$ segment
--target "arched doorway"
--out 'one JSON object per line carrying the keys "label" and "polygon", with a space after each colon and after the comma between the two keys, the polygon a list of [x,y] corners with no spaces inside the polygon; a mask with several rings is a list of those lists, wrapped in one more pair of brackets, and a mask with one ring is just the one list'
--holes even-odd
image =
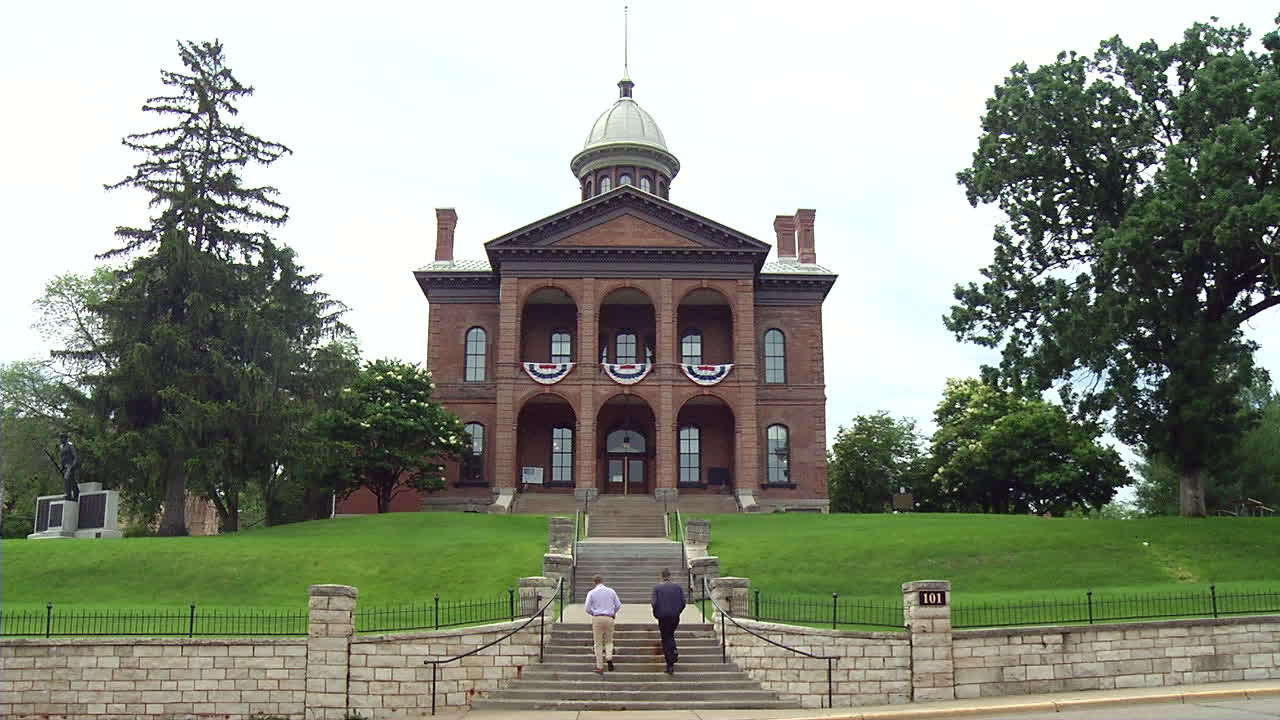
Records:
{"label": "arched doorway", "polygon": [[597,487],[601,493],[627,495],[652,493],[655,474],[653,463],[655,457],[654,416],[646,401],[637,395],[623,394],[610,399],[600,410],[598,425],[600,429],[600,483]]}
{"label": "arched doorway", "polygon": [[575,485],[574,471],[576,446],[576,417],[572,406],[564,398],[552,393],[542,393],[531,398],[524,404],[518,415],[518,423],[516,453],[518,467],[517,474],[518,487],[523,492],[572,492]]}

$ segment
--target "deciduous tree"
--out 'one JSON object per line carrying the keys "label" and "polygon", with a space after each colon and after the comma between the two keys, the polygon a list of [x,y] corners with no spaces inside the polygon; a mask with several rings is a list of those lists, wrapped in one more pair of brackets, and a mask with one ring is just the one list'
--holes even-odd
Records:
{"label": "deciduous tree", "polygon": [[325,433],[337,452],[344,456],[348,479],[345,494],[364,486],[376,496],[379,512],[389,512],[393,497],[410,488],[421,490],[437,489],[443,485],[443,461],[457,458],[463,447],[463,427],[458,417],[430,399],[434,385],[429,373],[416,366],[392,360],[377,360],[364,366],[352,385],[344,389],[338,407],[330,412],[323,425]]}
{"label": "deciduous tree", "polygon": [[836,512],[883,512],[890,509],[893,494],[899,486],[913,488],[919,480],[922,467],[921,439],[912,420],[908,418],[896,419],[883,411],[871,414],[855,416],[849,425],[839,428],[828,458],[828,478],[831,509]]}
{"label": "deciduous tree", "polygon": [[1243,337],[1242,325],[1280,302],[1280,35],[1267,33],[1261,47],[1251,46],[1249,29],[1217,24],[1191,26],[1180,40],[1162,48],[1153,40],[1131,47],[1117,37],[1104,41],[1092,56],[1063,53],[1054,62],[1032,70],[1018,63],[989,100],[972,165],[958,174],[972,204],[996,203],[1008,218],[995,232],[995,260],[982,271],[986,281],[956,288],[957,301],[945,323],[959,338],[1003,349],[998,377],[1016,391],[1034,393],[1057,384],[1066,405],[1086,417],[1112,417],[1117,438],[1167,459],[1180,479],[1180,508],[1183,515],[1204,515],[1206,476],[1233,447],[1250,420],[1237,399],[1259,372],[1252,361],[1256,345]]}

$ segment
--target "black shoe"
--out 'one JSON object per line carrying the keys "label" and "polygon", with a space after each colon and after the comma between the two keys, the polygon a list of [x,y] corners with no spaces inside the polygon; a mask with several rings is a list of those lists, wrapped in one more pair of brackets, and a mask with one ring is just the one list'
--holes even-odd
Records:
{"label": "black shoe", "polygon": [[607,660],[609,661],[606,661],[607,668],[610,672],[615,670],[614,662],[612,660]]}
{"label": "black shoe", "polygon": [[670,675],[674,673],[674,668],[673,664],[668,663],[665,669],[665,673]]}

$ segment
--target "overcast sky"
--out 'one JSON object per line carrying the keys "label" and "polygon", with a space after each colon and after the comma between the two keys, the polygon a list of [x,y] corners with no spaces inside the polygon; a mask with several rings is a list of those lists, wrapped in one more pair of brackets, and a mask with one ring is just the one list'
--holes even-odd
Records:
{"label": "overcast sky", "polygon": [[[117,225],[146,223],[145,197],[129,191],[104,192],[141,158],[119,145],[121,137],[158,126],[139,106],[160,92],[159,69],[180,69],[174,41],[220,39],[235,75],[258,92],[240,106],[248,130],[291,147],[295,153],[251,178],[279,188],[292,219],[276,236],[294,247],[308,270],[324,274],[322,289],[349,305],[365,358],[425,359],[427,305],[410,272],[432,260],[436,207],[456,207],[459,217],[456,258],[483,258],[482,242],[577,203],[579,186],[567,167],[598,114],[613,103],[622,69],[623,1],[515,3],[225,2],[36,2],[7,4],[0,27],[0,197],[0,363],[42,355],[49,349],[33,331],[32,302],[57,273],[91,271]],[[857,414],[882,410],[916,419],[926,431],[946,378],[973,375],[989,353],[955,341],[942,324],[954,284],[975,279],[991,257],[994,210],[970,208],[954,178],[974,151],[984,102],[1014,63],[1042,64],[1068,48],[1090,53],[1105,36],[1170,43],[1192,22],[1213,16],[1266,33],[1277,11],[1273,2],[1199,0],[960,3],[708,2],[630,0],[630,71],[638,103],[655,117],[683,168],[671,187],[672,202],[772,244],[774,215],[815,207],[817,260],[841,275],[825,306],[829,433]],[[1250,332],[1263,346],[1261,363],[1280,378],[1280,320],[1273,309]]]}

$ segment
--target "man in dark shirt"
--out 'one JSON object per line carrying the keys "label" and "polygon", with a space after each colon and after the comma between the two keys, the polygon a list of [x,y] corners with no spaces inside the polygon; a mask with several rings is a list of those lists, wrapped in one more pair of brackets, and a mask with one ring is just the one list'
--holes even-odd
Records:
{"label": "man in dark shirt", "polygon": [[686,605],[683,587],[672,582],[669,568],[661,571],[662,582],[653,588],[651,602],[654,616],[658,621],[667,674],[673,674],[678,655],[675,638],[675,632],[678,627],[681,613]]}

